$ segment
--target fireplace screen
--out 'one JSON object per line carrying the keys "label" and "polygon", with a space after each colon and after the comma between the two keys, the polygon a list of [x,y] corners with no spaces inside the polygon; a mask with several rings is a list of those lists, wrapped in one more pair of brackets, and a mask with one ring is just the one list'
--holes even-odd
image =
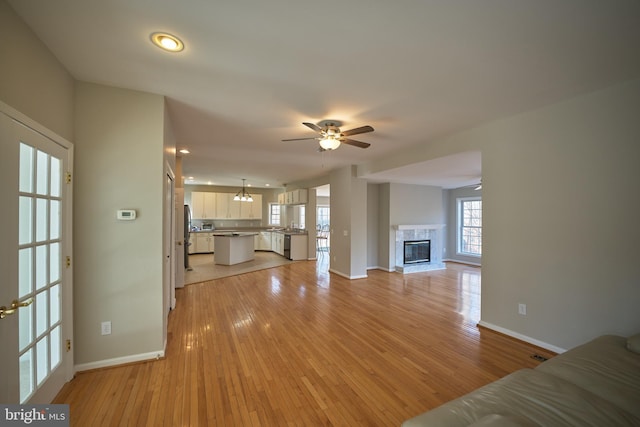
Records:
{"label": "fireplace screen", "polygon": [[430,240],[415,240],[411,241],[404,241],[404,264],[408,264],[430,262]]}

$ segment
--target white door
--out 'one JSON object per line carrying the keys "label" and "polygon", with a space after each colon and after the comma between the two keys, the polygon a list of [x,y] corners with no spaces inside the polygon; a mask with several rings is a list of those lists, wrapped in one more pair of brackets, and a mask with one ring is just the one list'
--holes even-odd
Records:
{"label": "white door", "polygon": [[67,350],[67,340],[71,340],[71,271],[66,258],[71,256],[71,185],[67,183],[67,174],[70,170],[72,146],[61,139],[61,145],[13,119],[4,113],[9,108],[0,104],[0,201],[1,220],[0,225],[0,305],[5,308],[0,314],[0,367],[0,403],[50,403],[61,388],[73,375],[73,363],[72,352]]}

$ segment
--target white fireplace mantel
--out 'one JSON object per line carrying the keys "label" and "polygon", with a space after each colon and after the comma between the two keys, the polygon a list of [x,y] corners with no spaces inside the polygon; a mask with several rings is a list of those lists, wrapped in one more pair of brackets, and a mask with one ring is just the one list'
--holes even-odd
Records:
{"label": "white fireplace mantel", "polygon": [[420,229],[433,230],[440,229],[444,228],[445,224],[420,224],[416,225],[398,225],[392,226],[397,230],[416,230]]}

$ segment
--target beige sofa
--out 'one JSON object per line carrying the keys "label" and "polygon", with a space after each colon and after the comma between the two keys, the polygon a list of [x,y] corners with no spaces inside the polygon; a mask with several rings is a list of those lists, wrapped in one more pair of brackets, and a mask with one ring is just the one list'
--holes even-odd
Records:
{"label": "beige sofa", "polygon": [[402,427],[437,426],[447,427],[464,426],[581,426],[640,426],[640,334],[628,338],[606,335],[547,360],[534,369],[523,369],[461,397],[404,422]]}

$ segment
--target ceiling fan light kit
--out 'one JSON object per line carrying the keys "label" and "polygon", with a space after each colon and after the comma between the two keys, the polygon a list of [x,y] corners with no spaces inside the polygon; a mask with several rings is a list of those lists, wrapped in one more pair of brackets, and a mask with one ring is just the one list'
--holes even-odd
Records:
{"label": "ceiling fan light kit", "polygon": [[348,136],[360,134],[374,131],[373,127],[367,125],[352,129],[342,132],[339,127],[342,123],[338,121],[324,120],[318,124],[303,122],[303,124],[319,134],[319,137],[287,139],[281,141],[285,142],[305,140],[319,140],[320,151],[328,151],[338,149],[342,143],[361,148],[368,148],[371,144],[347,138]]}
{"label": "ceiling fan light kit", "polygon": [[320,140],[319,145],[325,150],[334,150],[340,147],[341,143],[338,139],[336,139],[333,137],[328,137]]}

